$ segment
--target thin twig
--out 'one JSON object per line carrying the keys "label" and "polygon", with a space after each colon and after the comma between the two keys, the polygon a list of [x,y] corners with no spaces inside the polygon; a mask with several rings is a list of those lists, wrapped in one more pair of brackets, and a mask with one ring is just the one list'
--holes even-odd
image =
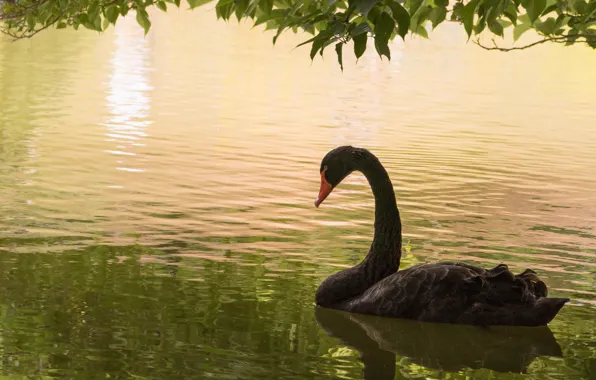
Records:
{"label": "thin twig", "polygon": [[561,43],[569,41],[572,38],[576,39],[579,38],[583,38],[587,41],[580,41],[587,43],[588,40],[592,39],[596,39],[596,36],[583,34],[576,34],[578,35],[573,35],[550,37],[537,41],[527,45],[515,47],[507,48],[499,47],[493,39],[493,47],[487,46],[482,44],[479,40],[473,41],[476,45],[486,50],[495,50],[505,52],[516,50],[522,50],[527,49],[540,44],[548,42],[554,42]]}

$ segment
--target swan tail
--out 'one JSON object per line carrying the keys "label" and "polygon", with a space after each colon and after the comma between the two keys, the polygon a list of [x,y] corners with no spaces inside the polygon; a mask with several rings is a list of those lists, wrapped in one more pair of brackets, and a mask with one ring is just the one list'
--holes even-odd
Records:
{"label": "swan tail", "polygon": [[522,326],[542,326],[546,325],[553,320],[561,309],[570,300],[565,298],[541,298],[535,302],[530,304],[507,304],[499,306],[481,303],[477,303],[465,312],[456,322],[460,323],[488,326],[495,325]]}
{"label": "swan tail", "polygon": [[547,298],[548,290],[545,284],[534,271],[528,269],[517,275],[509,271],[506,265],[502,264],[486,272],[486,274],[478,276],[468,283],[468,294],[475,294],[468,299],[470,306],[462,316],[461,322],[482,325],[509,325],[540,326],[545,325],[552,321],[561,309],[570,300],[566,298]]}
{"label": "swan tail", "polygon": [[536,318],[538,325],[545,325],[549,323],[554,319],[561,309],[569,300],[569,298],[540,298],[536,303],[534,308],[535,310],[534,314]]}
{"label": "swan tail", "polygon": [[510,271],[506,265],[500,264],[494,268],[472,278],[466,283],[466,291],[470,294],[476,294],[474,302],[481,302],[497,306],[505,304],[523,304],[532,303],[536,300],[547,297],[548,293],[548,289],[546,285],[537,275],[533,270],[527,269],[522,273],[515,275]]}

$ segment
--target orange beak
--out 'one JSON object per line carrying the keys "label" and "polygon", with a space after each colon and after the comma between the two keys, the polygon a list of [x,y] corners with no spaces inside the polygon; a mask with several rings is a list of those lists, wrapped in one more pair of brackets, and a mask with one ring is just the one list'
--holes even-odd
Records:
{"label": "orange beak", "polygon": [[321,172],[321,183],[318,197],[315,201],[314,205],[318,208],[320,204],[324,201],[334,188],[326,181],[325,174],[326,169]]}

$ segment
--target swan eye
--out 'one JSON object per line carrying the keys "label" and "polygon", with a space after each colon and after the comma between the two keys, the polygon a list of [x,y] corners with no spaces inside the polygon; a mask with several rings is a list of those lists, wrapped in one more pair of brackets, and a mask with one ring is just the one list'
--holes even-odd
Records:
{"label": "swan eye", "polygon": [[326,182],[327,179],[326,178],[327,176],[326,171],[327,173],[328,167],[326,164],[321,172],[321,175],[323,179],[324,177]]}

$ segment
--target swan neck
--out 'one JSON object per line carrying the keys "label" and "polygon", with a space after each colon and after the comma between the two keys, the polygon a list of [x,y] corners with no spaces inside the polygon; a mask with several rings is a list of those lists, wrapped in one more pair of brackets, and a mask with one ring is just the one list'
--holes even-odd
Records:
{"label": "swan neck", "polygon": [[381,265],[388,271],[392,273],[398,269],[401,255],[401,245],[402,241],[401,230],[401,222],[394,191],[391,181],[387,172],[380,162],[376,158],[368,160],[360,169],[367,179],[371,187],[375,201],[375,210],[374,237],[370,252],[364,261],[371,261],[377,266]]}
{"label": "swan neck", "polygon": [[399,267],[401,254],[401,222],[393,188],[387,172],[375,156],[368,152],[360,152],[351,169],[363,172],[371,187],[375,200],[374,238],[369,252],[364,260],[355,266],[338,272],[324,280],[317,290],[315,297],[318,306],[341,308],[343,303],[348,302],[364,292],[379,281],[397,271]]}

